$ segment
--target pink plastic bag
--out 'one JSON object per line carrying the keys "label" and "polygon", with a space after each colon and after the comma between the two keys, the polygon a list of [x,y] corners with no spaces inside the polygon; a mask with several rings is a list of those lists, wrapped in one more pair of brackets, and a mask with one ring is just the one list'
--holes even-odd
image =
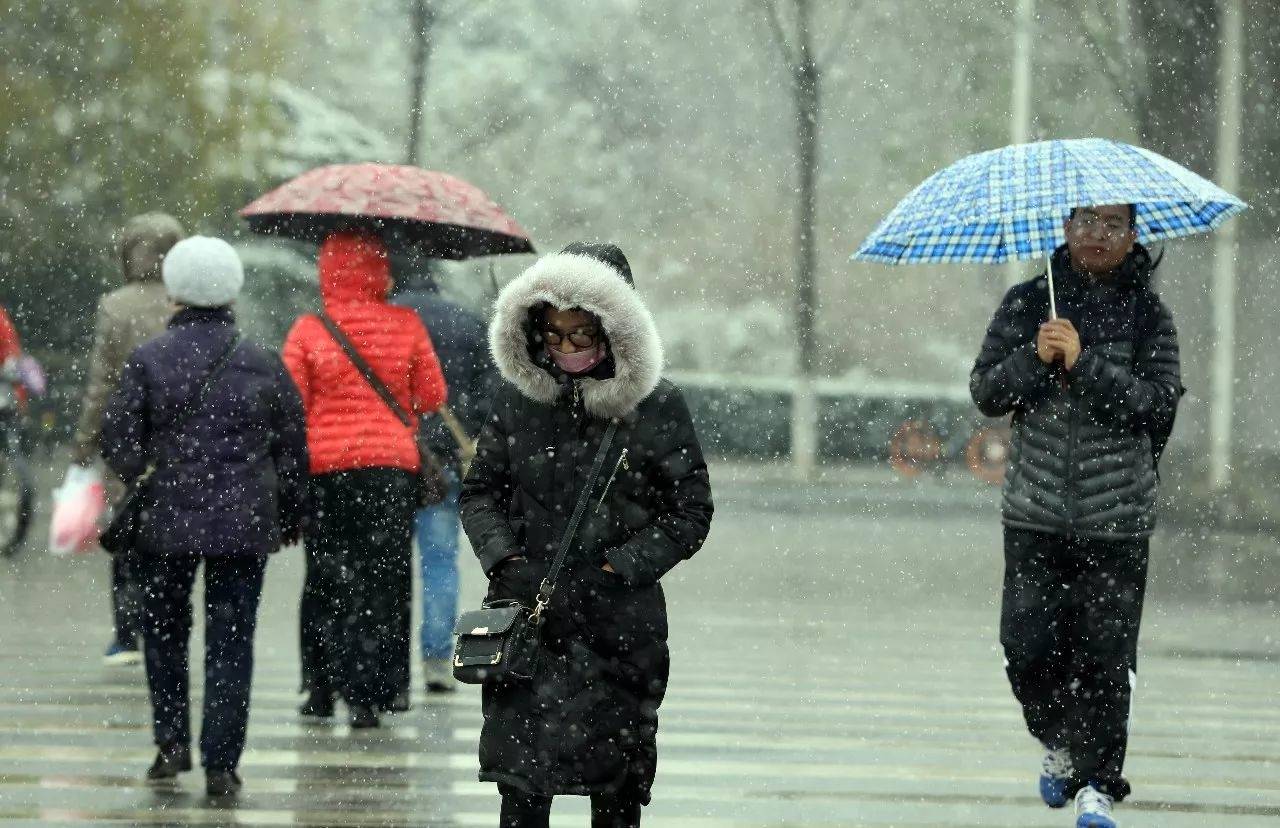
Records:
{"label": "pink plastic bag", "polygon": [[105,489],[101,473],[96,469],[72,465],[69,469],[63,483],[54,493],[54,502],[49,535],[49,548],[51,553],[58,556],[89,552],[96,548],[99,532],[99,522],[106,508]]}
{"label": "pink plastic bag", "polygon": [[23,355],[17,359],[16,370],[19,381],[32,397],[43,397],[48,389],[47,377],[41,364],[33,357],[29,355]]}

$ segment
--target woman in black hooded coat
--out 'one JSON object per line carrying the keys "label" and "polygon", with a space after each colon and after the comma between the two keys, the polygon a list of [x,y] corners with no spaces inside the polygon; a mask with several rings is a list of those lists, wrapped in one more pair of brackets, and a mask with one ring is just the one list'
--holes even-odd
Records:
{"label": "woman in black hooded coat", "polygon": [[648,804],[656,767],[657,713],[668,679],[667,618],[660,578],[699,549],[708,532],[713,510],[706,464],[680,390],[661,378],[662,350],[651,315],[635,291],[625,256],[613,245],[575,245],[543,258],[501,292],[490,331],[490,346],[505,383],[498,389],[460,500],[464,527],[490,582],[488,599],[517,598],[530,604],[548,571],[610,420],[619,424],[544,624],[541,667],[532,682],[488,682],[483,689],[484,725],[480,742],[480,780],[497,782],[503,797],[502,825],[545,825],[554,794],[591,795],[594,826],[638,825],[641,804]]}

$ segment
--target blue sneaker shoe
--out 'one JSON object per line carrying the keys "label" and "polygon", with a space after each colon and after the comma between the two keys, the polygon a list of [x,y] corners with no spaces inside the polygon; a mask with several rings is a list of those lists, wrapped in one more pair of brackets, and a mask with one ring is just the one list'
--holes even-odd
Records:
{"label": "blue sneaker shoe", "polygon": [[114,639],[103,655],[104,664],[109,666],[130,665],[140,664],[143,659],[140,651],[136,644],[124,644]]}
{"label": "blue sneaker shoe", "polygon": [[1068,788],[1073,772],[1073,766],[1069,751],[1065,749],[1058,750],[1047,749],[1043,762],[1039,785],[1041,798],[1049,808],[1064,808],[1069,800]]}
{"label": "blue sneaker shoe", "polygon": [[1076,816],[1076,828],[1117,828],[1117,824],[1112,817],[1113,798],[1091,786],[1086,786],[1078,791],[1075,798]]}

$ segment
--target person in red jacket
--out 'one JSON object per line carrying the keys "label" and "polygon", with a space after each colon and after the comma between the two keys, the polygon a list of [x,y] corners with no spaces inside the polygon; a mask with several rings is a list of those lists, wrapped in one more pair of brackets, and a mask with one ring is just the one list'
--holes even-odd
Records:
{"label": "person in red jacket", "polygon": [[27,401],[28,393],[22,382],[22,378],[18,363],[23,355],[23,351],[19,334],[4,307],[0,306],[0,368],[13,383],[13,390],[20,409],[24,408]]}
{"label": "person in red jacket", "polygon": [[9,316],[3,307],[0,307],[0,363],[7,362],[11,359],[17,359],[23,354],[19,335]]}
{"label": "person in red jacket", "polygon": [[[332,717],[336,695],[341,695],[350,710],[352,727],[377,727],[379,711],[406,710],[410,651],[407,619],[411,604],[412,531],[416,507],[416,478],[421,461],[414,435],[391,411],[315,315],[299,317],[286,339],[283,358],[301,393],[307,422],[313,516],[306,533],[307,568],[301,611],[302,680],[309,697],[299,712],[305,716]],[[323,305],[327,314],[405,409],[421,416],[435,411],[446,400],[446,382],[424,325],[414,311],[387,303],[391,282],[387,249],[378,237],[353,232],[331,234],[321,246],[318,264]]]}

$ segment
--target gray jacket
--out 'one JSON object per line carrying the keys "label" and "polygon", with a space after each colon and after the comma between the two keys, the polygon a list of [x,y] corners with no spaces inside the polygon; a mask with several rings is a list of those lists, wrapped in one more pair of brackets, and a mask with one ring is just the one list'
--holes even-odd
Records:
{"label": "gray jacket", "polygon": [[164,332],[176,310],[163,284],[157,281],[126,284],[101,299],[98,309],[87,384],[73,450],[74,457],[79,463],[89,464],[97,455],[102,416],[107,401],[118,385],[121,370],[130,354],[140,345]]}
{"label": "gray jacket", "polygon": [[1003,492],[1003,523],[1009,527],[1082,538],[1119,541],[1149,536],[1154,529],[1157,482],[1155,446],[1161,446],[1173,419],[1181,392],[1177,336],[1170,312],[1147,285],[1153,267],[1145,249],[1138,249],[1115,279],[1101,281],[1073,272],[1064,249],[1055,256],[1055,282],[1060,316],[1071,320],[1080,334],[1083,349],[1072,371],[1044,364],[1035,353],[1037,327],[1048,317],[1048,286],[1043,276],[1012,288],[993,318],[971,376],[971,394],[981,412],[992,417],[1013,413],[1013,445]]}

